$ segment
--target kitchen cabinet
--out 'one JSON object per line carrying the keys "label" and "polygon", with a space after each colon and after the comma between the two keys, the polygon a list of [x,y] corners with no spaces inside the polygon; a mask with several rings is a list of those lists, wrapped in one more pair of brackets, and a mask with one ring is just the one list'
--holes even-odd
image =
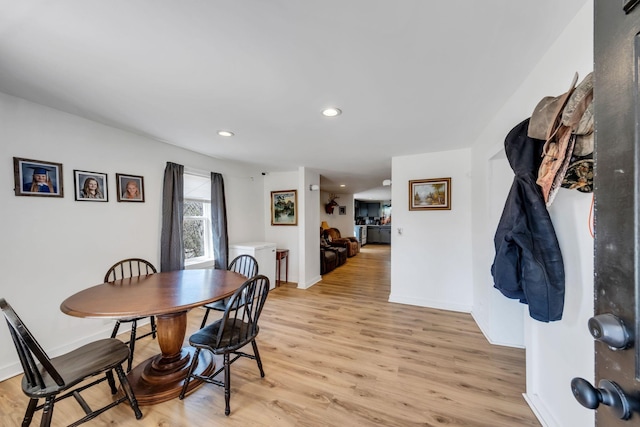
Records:
{"label": "kitchen cabinet", "polygon": [[357,216],[366,218],[371,217],[380,217],[380,203],[364,203],[360,202]]}
{"label": "kitchen cabinet", "polygon": [[354,210],[356,218],[358,217],[367,218],[380,218],[384,215],[388,216],[388,213],[384,213],[387,211],[390,211],[390,207],[389,202],[383,202],[387,204],[385,206],[380,202],[366,202],[358,199],[354,205]]}
{"label": "kitchen cabinet", "polygon": [[368,226],[367,229],[367,242],[370,243],[380,243],[380,227],[376,226]]}
{"label": "kitchen cabinet", "polygon": [[371,217],[380,217],[380,203],[368,203],[367,206],[368,212],[368,216]]}
{"label": "kitchen cabinet", "polygon": [[391,242],[391,228],[389,227],[380,227],[380,243],[385,244],[390,244]]}
{"label": "kitchen cabinet", "polygon": [[367,243],[387,244],[391,243],[391,226],[367,226]]}

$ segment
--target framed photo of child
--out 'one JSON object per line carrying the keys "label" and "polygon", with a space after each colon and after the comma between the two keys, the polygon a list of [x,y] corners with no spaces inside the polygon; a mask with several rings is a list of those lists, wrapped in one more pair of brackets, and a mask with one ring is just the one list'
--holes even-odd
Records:
{"label": "framed photo of child", "polygon": [[45,161],[36,160],[14,157],[14,189],[16,197],[17,196],[63,197],[63,179],[62,164]]}
{"label": "framed photo of child", "polygon": [[122,174],[117,173],[116,176],[118,202],[144,202],[144,190],[143,177],[141,176]]}
{"label": "framed photo of child", "polygon": [[81,201],[108,202],[107,174],[103,173],[75,170],[74,169],[75,191],[75,201]]}

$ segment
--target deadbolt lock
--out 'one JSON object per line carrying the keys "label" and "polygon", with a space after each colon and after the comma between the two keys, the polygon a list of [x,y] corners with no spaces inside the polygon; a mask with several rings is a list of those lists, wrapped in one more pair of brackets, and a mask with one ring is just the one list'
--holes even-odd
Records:
{"label": "deadbolt lock", "polygon": [[621,319],[614,315],[609,313],[605,314],[600,314],[590,318],[588,321],[588,327],[591,334],[596,341],[602,342],[608,345],[611,350],[620,350],[632,347],[633,341],[629,330]]}

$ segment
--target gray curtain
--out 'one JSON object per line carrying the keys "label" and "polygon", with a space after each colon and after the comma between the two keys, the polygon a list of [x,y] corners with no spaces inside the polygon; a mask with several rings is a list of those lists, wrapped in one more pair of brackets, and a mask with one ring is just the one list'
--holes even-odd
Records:
{"label": "gray curtain", "polygon": [[215,269],[227,269],[228,263],[228,245],[227,222],[226,207],[224,187],[224,182],[222,174],[211,172],[211,194],[212,236],[215,258]]}
{"label": "gray curtain", "polygon": [[161,271],[165,271],[184,270],[183,226],[184,184],[184,166],[175,163],[167,162],[164,175],[162,215],[161,254]]}

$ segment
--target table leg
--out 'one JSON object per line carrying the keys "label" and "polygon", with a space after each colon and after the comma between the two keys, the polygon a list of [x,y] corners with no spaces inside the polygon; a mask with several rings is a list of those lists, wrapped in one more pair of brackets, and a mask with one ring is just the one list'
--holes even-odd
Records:
{"label": "table leg", "polygon": [[[156,316],[157,338],[161,353],[144,361],[130,371],[128,377],[137,399],[140,405],[150,405],[166,401],[177,397],[180,393],[190,365],[194,352],[193,348],[188,347],[182,348],[186,332],[187,320],[187,312],[182,312]],[[215,367],[214,359],[208,351],[201,351],[195,373],[203,375],[208,375],[212,373]],[[203,381],[193,379],[189,384],[188,390],[191,390],[200,385]]]}

